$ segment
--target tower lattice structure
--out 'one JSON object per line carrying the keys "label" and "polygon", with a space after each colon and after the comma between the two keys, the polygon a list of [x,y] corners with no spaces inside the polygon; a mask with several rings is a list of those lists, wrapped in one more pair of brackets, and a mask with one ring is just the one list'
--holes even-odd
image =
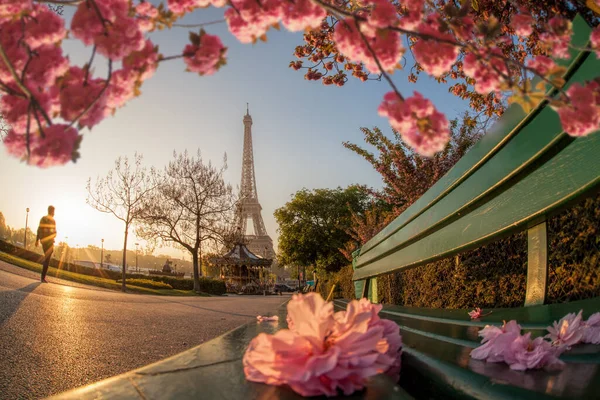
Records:
{"label": "tower lattice structure", "polygon": [[[250,251],[257,255],[267,258],[275,259],[275,254],[273,246],[273,241],[267,233],[261,213],[262,209],[258,199],[254,161],[252,139],[252,118],[249,113],[249,108],[243,119],[244,131],[243,157],[240,196],[240,204],[237,212],[236,221],[236,225],[249,242],[247,246]],[[252,221],[254,234],[248,234],[247,230],[248,226],[248,220]]]}

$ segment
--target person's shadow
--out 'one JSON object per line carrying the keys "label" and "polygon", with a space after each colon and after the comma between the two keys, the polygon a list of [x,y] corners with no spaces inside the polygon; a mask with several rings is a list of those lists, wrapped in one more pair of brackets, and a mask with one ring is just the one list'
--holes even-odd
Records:
{"label": "person's shadow", "polygon": [[42,282],[35,282],[18,289],[4,291],[0,292],[0,326],[19,310],[20,305],[30,293],[34,291]]}

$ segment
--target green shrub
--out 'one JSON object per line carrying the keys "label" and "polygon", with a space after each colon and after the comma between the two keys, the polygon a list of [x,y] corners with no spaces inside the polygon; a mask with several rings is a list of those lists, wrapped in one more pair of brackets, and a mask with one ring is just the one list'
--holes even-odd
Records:
{"label": "green shrub", "polygon": [[[205,293],[217,295],[223,295],[226,291],[226,287],[224,281],[205,277],[200,277],[200,291]],[[186,279],[163,276],[151,276],[150,279],[154,281],[167,283],[173,288],[179,290],[193,290],[194,285],[193,283],[193,279]]]}
{"label": "green shrub", "polygon": [[[173,287],[167,283],[146,279],[126,279],[126,284],[148,288],[153,289],[173,289]],[[120,278],[117,282],[121,282]]]}

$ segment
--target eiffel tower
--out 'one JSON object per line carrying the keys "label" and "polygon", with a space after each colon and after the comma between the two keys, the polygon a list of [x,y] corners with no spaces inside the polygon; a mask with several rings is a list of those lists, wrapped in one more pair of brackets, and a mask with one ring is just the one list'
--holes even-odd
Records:
{"label": "eiffel tower", "polygon": [[[247,104],[247,112],[243,119],[244,129],[244,134],[243,157],[241,183],[240,196],[241,200],[236,217],[236,225],[249,242],[247,246],[249,250],[255,254],[264,258],[275,259],[275,253],[273,247],[273,241],[267,233],[261,213],[262,208],[258,200],[254,163],[251,125],[252,127],[252,119],[249,113],[249,109]],[[249,235],[247,231],[249,218],[251,219],[254,233]]]}

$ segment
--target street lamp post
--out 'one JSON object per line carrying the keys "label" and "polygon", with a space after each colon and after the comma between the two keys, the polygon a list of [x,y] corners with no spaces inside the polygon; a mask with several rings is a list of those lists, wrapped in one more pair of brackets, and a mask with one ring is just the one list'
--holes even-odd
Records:
{"label": "street lamp post", "polygon": [[135,242],[136,250],[136,271],[140,272],[139,271],[138,266],[138,245],[140,244],[136,243]]}
{"label": "street lamp post", "polygon": [[26,220],[24,236],[24,248],[27,249],[27,237],[28,219],[28,214],[30,210],[29,208],[26,208]]}
{"label": "street lamp post", "polygon": [[101,242],[102,245],[101,250],[101,268],[103,268],[103,261],[104,257],[103,256],[103,246],[104,240],[102,237]]}

